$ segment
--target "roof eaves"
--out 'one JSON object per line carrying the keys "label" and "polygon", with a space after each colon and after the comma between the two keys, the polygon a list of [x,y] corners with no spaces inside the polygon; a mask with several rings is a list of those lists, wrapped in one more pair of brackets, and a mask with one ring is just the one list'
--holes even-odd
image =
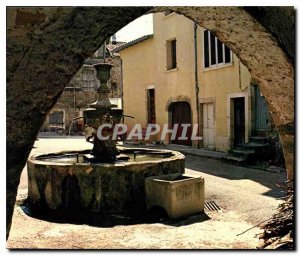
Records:
{"label": "roof eaves", "polygon": [[148,34],[150,35],[146,35],[131,41],[120,46],[115,48],[115,49],[112,50],[113,53],[118,52],[122,50],[127,48],[144,41],[148,39],[153,38],[153,34]]}

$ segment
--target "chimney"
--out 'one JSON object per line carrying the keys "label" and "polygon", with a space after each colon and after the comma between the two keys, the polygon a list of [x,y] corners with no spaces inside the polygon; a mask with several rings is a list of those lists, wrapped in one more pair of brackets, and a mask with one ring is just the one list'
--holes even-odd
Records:
{"label": "chimney", "polygon": [[115,45],[117,42],[115,33],[111,38],[111,43]]}

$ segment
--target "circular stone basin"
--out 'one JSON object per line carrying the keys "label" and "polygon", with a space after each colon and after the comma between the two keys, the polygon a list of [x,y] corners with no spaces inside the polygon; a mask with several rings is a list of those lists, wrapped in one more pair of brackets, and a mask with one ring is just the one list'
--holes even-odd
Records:
{"label": "circular stone basin", "polygon": [[168,174],[173,173],[184,173],[184,155],[176,151],[133,148],[118,148],[121,154],[120,159],[113,163],[91,163],[92,159],[90,154],[90,150],[80,151],[67,151],[58,153],[35,155],[29,158],[27,162],[28,176],[28,200],[34,205],[49,207],[56,210],[80,212],[84,211],[117,213],[128,214],[139,214],[146,211],[145,186],[144,180],[148,177]]}

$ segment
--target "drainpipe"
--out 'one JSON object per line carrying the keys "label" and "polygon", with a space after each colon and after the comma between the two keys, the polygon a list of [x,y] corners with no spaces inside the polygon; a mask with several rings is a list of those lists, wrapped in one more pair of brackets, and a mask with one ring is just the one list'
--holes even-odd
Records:
{"label": "drainpipe", "polygon": [[[197,49],[197,24],[198,23],[194,22],[194,55],[195,79],[195,86],[196,104],[197,117],[198,131],[198,137],[200,134],[200,123],[199,116],[200,118],[199,107],[199,91],[198,74],[198,66]],[[197,145],[198,150],[200,147],[200,140],[198,140]]]}
{"label": "drainpipe", "polygon": [[239,82],[239,86],[241,91],[243,91],[242,87],[241,76],[241,68],[240,59],[238,62],[238,68]]}

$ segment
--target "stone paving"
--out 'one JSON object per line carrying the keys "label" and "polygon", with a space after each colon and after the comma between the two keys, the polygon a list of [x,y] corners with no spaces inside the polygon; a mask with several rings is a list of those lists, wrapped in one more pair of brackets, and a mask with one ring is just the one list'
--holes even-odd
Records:
{"label": "stone paving", "polygon": [[[213,201],[221,207],[221,211],[206,211],[206,215],[196,215],[185,219],[173,221],[164,220],[152,224],[145,223],[126,225],[119,224],[109,227],[100,227],[88,225],[73,224],[69,222],[57,223],[31,217],[24,213],[20,205],[27,196],[27,175],[25,167],[21,177],[10,236],[7,243],[7,248],[46,248],[55,249],[59,248],[80,249],[160,249],[177,248],[210,249],[214,248],[225,249],[254,249],[260,240],[254,236],[262,231],[255,224],[271,216],[280,202],[280,197],[285,195],[274,184],[285,180],[285,174],[271,173],[242,167],[234,166],[212,159],[203,158],[187,155],[186,160],[186,172],[205,177],[205,195],[206,201]],[[84,139],[39,139],[35,144],[31,154],[46,152],[57,152],[62,150],[87,149],[92,148],[92,144],[87,143]],[[254,228],[241,235],[238,234],[254,226]]]}

